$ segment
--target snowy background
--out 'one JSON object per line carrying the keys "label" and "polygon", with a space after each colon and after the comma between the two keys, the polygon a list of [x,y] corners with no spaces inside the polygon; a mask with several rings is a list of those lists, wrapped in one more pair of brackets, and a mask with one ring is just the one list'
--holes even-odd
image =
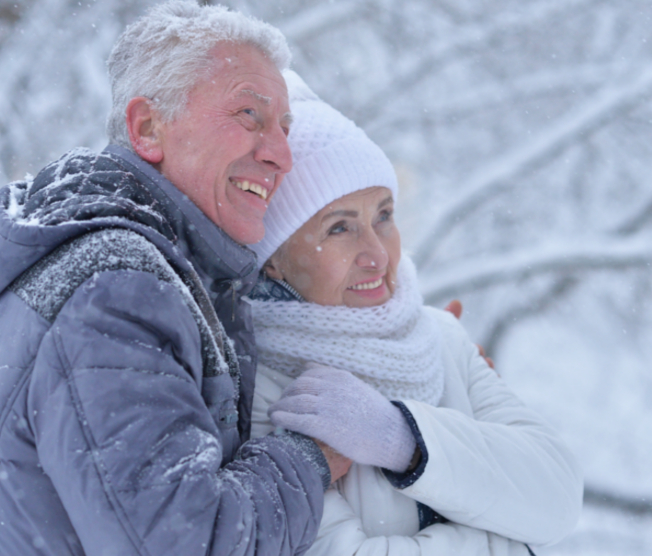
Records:
{"label": "snowy background", "polygon": [[[652,550],[652,307],[652,2],[647,0],[229,0],[224,3],[275,24],[286,33],[294,54],[294,67],[319,94],[356,121],[386,150],[396,167],[401,181],[400,218],[405,244],[420,267],[424,296],[437,307],[458,296],[465,305],[464,323],[474,338],[486,345],[505,381],[560,430],[583,464],[586,475],[585,511],[576,532],[561,544],[539,551],[540,556],[651,556]],[[109,98],[104,62],[119,31],[154,2],[142,0],[0,0],[0,177],[3,182],[34,172],[75,145],[102,149]]]}

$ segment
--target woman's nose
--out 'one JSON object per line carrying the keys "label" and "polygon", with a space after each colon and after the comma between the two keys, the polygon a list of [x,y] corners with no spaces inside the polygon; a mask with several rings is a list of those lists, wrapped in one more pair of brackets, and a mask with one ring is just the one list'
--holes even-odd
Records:
{"label": "woman's nose", "polygon": [[364,234],[360,239],[361,241],[360,250],[356,258],[356,264],[362,268],[373,269],[385,269],[388,263],[388,254],[380,238],[373,230]]}

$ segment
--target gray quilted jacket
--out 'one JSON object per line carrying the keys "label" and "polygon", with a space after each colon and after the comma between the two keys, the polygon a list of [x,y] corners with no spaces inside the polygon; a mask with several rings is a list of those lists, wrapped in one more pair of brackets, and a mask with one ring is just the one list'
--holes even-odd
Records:
{"label": "gray quilted jacket", "polygon": [[321,517],[324,487],[329,481],[327,462],[313,442],[298,435],[279,435],[248,442],[255,356],[250,319],[241,297],[252,286],[255,264],[253,252],[234,243],[156,170],[125,149],[111,145],[100,155],[78,148],[30,179],[0,188],[0,552],[3,556],[258,555],[301,555],[314,540]]}

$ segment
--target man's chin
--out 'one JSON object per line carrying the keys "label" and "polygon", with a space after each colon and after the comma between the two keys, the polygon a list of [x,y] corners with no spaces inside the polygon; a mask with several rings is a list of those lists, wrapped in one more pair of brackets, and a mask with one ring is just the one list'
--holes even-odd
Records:
{"label": "man's chin", "polygon": [[233,239],[237,243],[244,246],[258,243],[264,238],[265,233],[262,221],[256,222],[247,224],[243,223],[239,223],[239,225],[234,226],[222,227],[223,231]]}

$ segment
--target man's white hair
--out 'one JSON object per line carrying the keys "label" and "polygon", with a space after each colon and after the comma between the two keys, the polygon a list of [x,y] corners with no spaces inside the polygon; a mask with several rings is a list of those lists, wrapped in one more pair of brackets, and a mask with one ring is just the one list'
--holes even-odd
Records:
{"label": "man's white hair", "polygon": [[134,23],[127,27],[114,46],[107,63],[112,89],[112,108],[107,120],[107,134],[110,142],[132,149],[125,120],[126,108],[131,99],[140,96],[150,99],[165,122],[174,121],[185,109],[189,93],[203,77],[207,77],[212,63],[210,52],[221,41],[249,44],[257,48],[271,60],[281,72],[289,67],[291,55],[285,38],[279,30],[266,23],[219,5],[213,6],[199,6],[194,0],[172,0],[155,7]]}

